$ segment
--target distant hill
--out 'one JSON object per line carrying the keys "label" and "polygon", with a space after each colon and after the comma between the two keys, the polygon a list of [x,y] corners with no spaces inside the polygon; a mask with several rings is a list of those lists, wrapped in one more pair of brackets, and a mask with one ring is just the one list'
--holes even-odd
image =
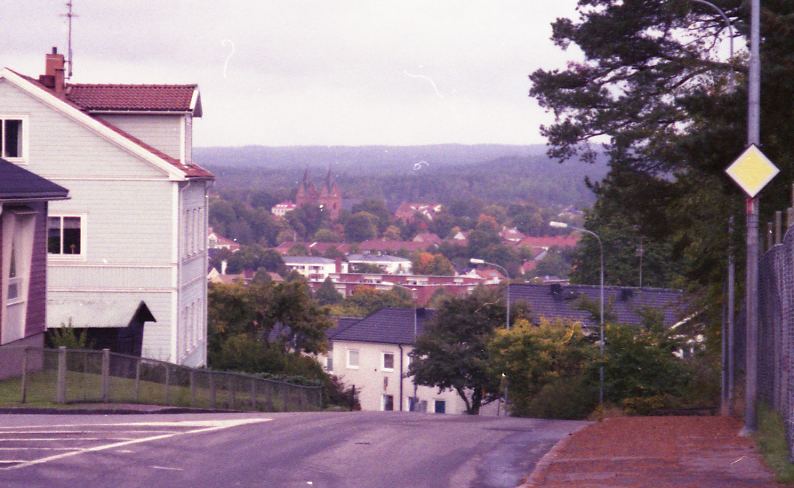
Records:
{"label": "distant hill", "polygon": [[462,145],[446,144],[422,146],[329,146],[266,147],[260,146],[195,148],[193,154],[196,161],[214,172],[217,177],[215,188],[223,194],[243,194],[255,192],[265,192],[285,198],[294,190],[305,169],[309,169],[311,177],[318,182],[330,167],[346,198],[384,198],[391,208],[406,200],[424,200],[444,203],[467,198],[477,198],[487,202],[505,203],[530,200],[544,206],[588,206],[595,200],[584,184],[585,175],[598,182],[607,173],[604,161],[591,164],[572,161],[561,164],[547,158],[544,145],[519,146],[501,145]]}

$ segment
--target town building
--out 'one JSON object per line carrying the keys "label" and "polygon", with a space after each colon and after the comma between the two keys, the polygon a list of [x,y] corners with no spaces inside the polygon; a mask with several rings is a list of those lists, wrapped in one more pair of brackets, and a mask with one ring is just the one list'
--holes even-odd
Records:
{"label": "town building", "polygon": [[304,173],[303,179],[297,189],[295,203],[297,207],[310,206],[320,207],[322,211],[327,213],[332,221],[337,220],[342,209],[342,199],[341,192],[335,180],[329,167],[324,183],[318,189],[309,179],[308,168]]}
{"label": "town building", "polygon": [[297,272],[311,282],[322,282],[333,273],[341,271],[341,263],[336,260],[321,257],[311,256],[284,256],[283,259],[285,265],[288,270]]}
{"label": "town building", "polygon": [[[0,344],[43,346],[46,314],[47,253],[48,241],[52,243],[54,238],[47,235],[48,202],[68,199],[68,190],[0,157]],[[4,365],[0,365],[0,377],[10,373]],[[2,152],[15,154],[4,147]]]}
{"label": "town building", "polygon": [[274,205],[271,209],[271,213],[275,216],[283,218],[288,213],[296,209],[299,206],[295,203],[290,201],[284,201]]}
{"label": "town building", "polygon": [[197,85],[68,84],[64,78],[64,56],[54,51],[46,55],[45,74],[36,78],[25,76],[5,67],[0,74],[0,122],[4,126],[5,159],[69,189],[71,199],[50,204],[48,223],[47,327],[118,328],[140,335],[142,356],[193,366],[206,365],[207,255],[207,188],[214,175],[192,162],[192,128],[194,119],[203,114]]}
{"label": "town building", "polygon": [[434,387],[415,385],[412,378],[407,375],[411,352],[417,336],[423,332],[426,324],[433,316],[433,311],[428,309],[396,308],[384,308],[360,320],[348,319],[329,334],[330,349],[327,356],[319,358],[329,372],[335,375],[347,386],[355,386],[362,411],[413,411],[443,414],[465,414],[465,403],[453,389],[440,391]]}
{"label": "town building", "polygon": [[207,245],[208,249],[226,249],[234,253],[240,250],[240,244],[235,241],[225,237],[214,231],[212,227],[208,227]]}
{"label": "town building", "polygon": [[411,274],[412,270],[412,263],[410,259],[390,255],[372,254],[351,254],[346,257],[350,271],[355,272],[362,265],[374,266],[381,269],[384,273],[391,274]]}
{"label": "town building", "polygon": [[437,203],[415,202],[402,202],[395,211],[395,219],[408,223],[415,221],[417,217],[425,219],[428,221],[433,221],[434,217],[442,211],[443,207],[442,205]]}

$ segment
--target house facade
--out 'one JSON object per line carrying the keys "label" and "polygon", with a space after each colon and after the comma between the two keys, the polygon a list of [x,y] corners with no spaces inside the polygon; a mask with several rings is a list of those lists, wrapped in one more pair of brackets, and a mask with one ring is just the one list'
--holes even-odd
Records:
{"label": "house facade", "polygon": [[357,269],[359,265],[366,265],[375,266],[381,269],[385,274],[401,274],[403,275],[412,273],[412,263],[410,259],[404,258],[397,256],[373,254],[350,254],[347,258],[348,266],[353,270]]}
{"label": "house facade", "polygon": [[313,256],[284,256],[283,260],[286,267],[289,271],[294,271],[307,278],[310,282],[322,282],[331,274],[341,270],[341,263],[331,259]]}
{"label": "house facade", "polygon": [[[0,157],[0,345],[12,344],[17,345],[42,346],[46,323],[47,239],[47,215],[49,202],[68,198],[68,190]],[[5,365],[0,365],[0,377],[7,373]]]}
{"label": "house facade", "polygon": [[54,51],[46,57],[45,74],[35,79],[6,68],[0,73],[0,120],[15,129],[18,143],[9,161],[70,189],[71,199],[52,203],[46,229],[48,240],[47,328],[69,325],[82,328],[133,328],[142,334],[142,356],[194,366],[206,364],[207,189],[214,176],[192,162],[192,122],[202,114],[197,85],[103,85],[73,84],[64,82],[63,56]]}
{"label": "house facade", "polygon": [[437,388],[415,385],[412,378],[407,375],[410,357],[416,335],[421,334],[426,322],[432,318],[432,311],[426,309],[398,308],[384,308],[360,320],[348,319],[330,334],[328,355],[320,358],[327,370],[337,376],[347,386],[355,386],[362,410],[373,411],[412,411],[443,414],[465,414],[465,404],[456,392],[449,390],[439,392]]}

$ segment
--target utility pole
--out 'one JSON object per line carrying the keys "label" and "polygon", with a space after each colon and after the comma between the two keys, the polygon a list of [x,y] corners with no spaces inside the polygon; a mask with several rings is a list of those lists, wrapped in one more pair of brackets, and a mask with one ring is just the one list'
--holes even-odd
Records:
{"label": "utility pole", "polygon": [[[745,398],[745,424],[743,432],[748,434],[757,431],[757,404],[758,318],[758,265],[759,261],[758,238],[758,227],[760,200],[757,195],[747,199],[747,245],[746,294],[746,375]],[[748,85],[748,116],[747,139],[748,146],[755,145],[760,147],[760,0],[751,0],[750,55]]]}

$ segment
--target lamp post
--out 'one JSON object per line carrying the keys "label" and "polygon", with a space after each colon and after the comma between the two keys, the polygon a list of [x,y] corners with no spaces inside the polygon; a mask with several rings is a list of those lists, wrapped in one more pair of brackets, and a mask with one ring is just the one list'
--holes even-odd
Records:
{"label": "lamp post", "polygon": [[605,352],[605,334],[604,311],[604,254],[602,242],[598,234],[589,230],[570,225],[566,223],[552,221],[548,224],[553,228],[568,228],[591,235],[596,238],[599,245],[600,255],[600,336],[599,346],[602,363],[599,368],[599,404],[603,409],[604,395],[604,368],[603,363]]}
{"label": "lamp post", "polygon": [[480,265],[483,264],[498,268],[504,272],[506,277],[508,281],[507,285],[506,300],[506,307],[507,311],[506,316],[506,327],[509,331],[510,327],[510,297],[509,293],[510,279],[511,279],[508,271],[503,267],[495,263],[485,261],[485,260],[477,258],[472,258],[468,261],[472,264]]}
{"label": "lamp post", "polygon": [[[510,331],[510,293],[509,295],[510,277],[509,272],[503,267],[495,263],[490,262],[477,258],[471,258],[470,263],[477,265],[487,265],[501,269],[507,278],[506,297],[506,329]],[[504,394],[505,412],[507,416],[508,394],[508,386],[505,379]],[[497,416],[499,413],[497,409]]]}
{"label": "lamp post", "polygon": [[[733,252],[733,216],[730,216],[728,225],[729,239],[727,278],[728,282],[727,313],[724,317],[722,331],[722,372],[721,415],[727,415],[731,414],[733,399],[734,367],[733,362],[735,292],[734,288],[735,274],[735,264]],[[691,0],[692,2],[704,5],[717,12],[726,24],[729,38],[729,58],[732,62],[734,56],[734,32],[732,21],[722,9],[710,1],[704,0]],[[729,72],[730,76],[730,90],[734,91],[736,83],[734,70],[731,68]]]}
{"label": "lamp post", "polygon": [[[410,292],[411,294],[413,305],[413,332],[414,346],[415,348],[417,337],[417,299],[413,297],[413,293],[415,289],[407,287],[403,285],[395,283],[391,283],[392,287],[401,288]],[[417,386],[416,379],[414,376],[413,385],[413,395],[411,405],[408,411],[415,411],[416,406],[418,402],[417,391]],[[402,385],[402,376],[400,379]],[[400,401],[402,402],[402,398]]]}

